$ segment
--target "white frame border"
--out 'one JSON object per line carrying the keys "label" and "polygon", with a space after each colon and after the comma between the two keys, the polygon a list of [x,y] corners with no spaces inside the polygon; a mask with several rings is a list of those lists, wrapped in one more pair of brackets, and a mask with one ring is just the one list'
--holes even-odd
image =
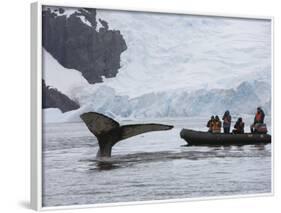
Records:
{"label": "white frame border", "polygon": [[31,201],[31,208],[35,210],[41,210],[43,206],[42,205],[42,100],[42,62],[42,32],[41,27],[42,23],[41,21],[42,13],[41,9],[42,7],[41,3],[32,3],[31,6],[31,113],[30,111],[31,117],[31,169],[30,173],[31,177],[31,195],[30,193]]}
{"label": "white frame border", "polygon": [[[274,16],[258,16],[234,14],[211,13],[180,10],[161,10],[154,8],[136,8],[129,6],[115,7],[117,6],[109,6],[105,4],[100,4],[96,2],[68,2],[65,0],[61,3],[61,1],[43,0],[39,0],[39,1],[31,4],[31,192],[30,196],[31,200],[31,208],[38,211],[47,210],[77,209],[98,207],[121,206],[168,203],[175,202],[200,201],[205,200],[230,199],[245,198],[271,196],[274,196],[274,170],[275,148],[274,150],[275,135],[274,102],[275,104],[274,81]],[[42,91],[42,20],[42,6],[46,6],[73,7],[81,7],[101,9],[142,12],[166,13],[171,14],[178,14],[200,16],[206,16],[230,18],[239,18],[265,20],[271,21],[271,60],[271,95],[272,93],[271,108],[272,145],[271,168],[271,192],[269,193],[242,195],[216,196],[206,197],[159,200],[143,201],[97,204],[75,205],[52,207],[43,207],[42,202]]]}

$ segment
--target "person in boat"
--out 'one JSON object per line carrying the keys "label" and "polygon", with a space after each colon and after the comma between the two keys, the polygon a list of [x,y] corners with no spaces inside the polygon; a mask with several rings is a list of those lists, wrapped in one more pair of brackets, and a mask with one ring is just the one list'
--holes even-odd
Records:
{"label": "person in boat", "polygon": [[222,124],[220,120],[218,115],[216,115],[214,121],[212,131],[212,133],[221,133],[221,128]]}
{"label": "person in boat", "polygon": [[208,132],[212,132],[213,127],[215,119],[216,118],[212,115],[209,121],[208,121],[206,126],[208,127]]}
{"label": "person in boat", "polygon": [[244,123],[241,117],[239,117],[234,126],[234,130],[231,132],[234,134],[243,134],[244,132]]}
{"label": "person in boat", "polygon": [[254,122],[251,126],[250,129],[251,127],[251,133],[262,133],[267,132],[266,125],[264,123],[265,114],[261,107],[259,107],[258,106],[257,111],[255,115]]}
{"label": "person in boat", "polygon": [[231,121],[231,116],[229,111],[227,110],[224,114],[222,118],[223,122],[223,126],[224,132],[225,134],[229,134],[230,133]]}

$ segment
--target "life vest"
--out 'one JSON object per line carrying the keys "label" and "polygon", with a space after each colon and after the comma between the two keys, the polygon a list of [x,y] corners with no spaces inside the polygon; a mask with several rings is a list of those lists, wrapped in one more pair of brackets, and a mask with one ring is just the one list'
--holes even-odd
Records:
{"label": "life vest", "polygon": [[213,132],[220,132],[221,130],[221,122],[219,121],[214,121],[213,123],[213,127],[212,128]]}
{"label": "life vest", "polygon": [[262,113],[257,112],[255,116],[255,121],[257,122],[261,122],[262,120]]}
{"label": "life vest", "polygon": [[225,116],[223,118],[223,126],[226,127],[230,127],[231,123],[231,116],[229,115]]}
{"label": "life vest", "polygon": [[224,120],[223,118],[224,122],[230,122],[231,118],[230,115],[224,116]]}
{"label": "life vest", "polygon": [[240,122],[237,126],[236,129],[239,131],[244,131],[244,122]]}

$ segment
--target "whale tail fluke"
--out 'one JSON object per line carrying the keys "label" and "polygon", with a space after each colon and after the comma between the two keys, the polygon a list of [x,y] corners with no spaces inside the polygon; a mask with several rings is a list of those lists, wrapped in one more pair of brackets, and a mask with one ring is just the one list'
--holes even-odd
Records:
{"label": "whale tail fluke", "polygon": [[97,137],[99,145],[99,150],[97,156],[104,157],[111,157],[111,150],[114,145],[121,140],[123,140],[146,132],[155,131],[168,130],[174,127],[170,125],[156,124],[137,124],[120,126],[118,122],[102,114],[94,112],[90,112],[79,115],[90,131]]}

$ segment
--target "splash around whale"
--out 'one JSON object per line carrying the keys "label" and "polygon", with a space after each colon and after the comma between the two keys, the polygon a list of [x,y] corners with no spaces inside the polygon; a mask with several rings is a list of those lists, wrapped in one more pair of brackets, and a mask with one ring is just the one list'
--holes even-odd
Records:
{"label": "splash around whale", "polygon": [[154,123],[142,124],[137,124],[125,125],[121,126],[118,122],[111,118],[99,113],[95,112],[89,112],[79,115],[88,128],[90,132],[94,134],[98,141],[99,146],[99,150],[96,157],[111,157],[112,147],[117,143],[122,140],[141,134],[148,132],[155,131],[171,130],[174,127],[171,125],[167,125]]}

